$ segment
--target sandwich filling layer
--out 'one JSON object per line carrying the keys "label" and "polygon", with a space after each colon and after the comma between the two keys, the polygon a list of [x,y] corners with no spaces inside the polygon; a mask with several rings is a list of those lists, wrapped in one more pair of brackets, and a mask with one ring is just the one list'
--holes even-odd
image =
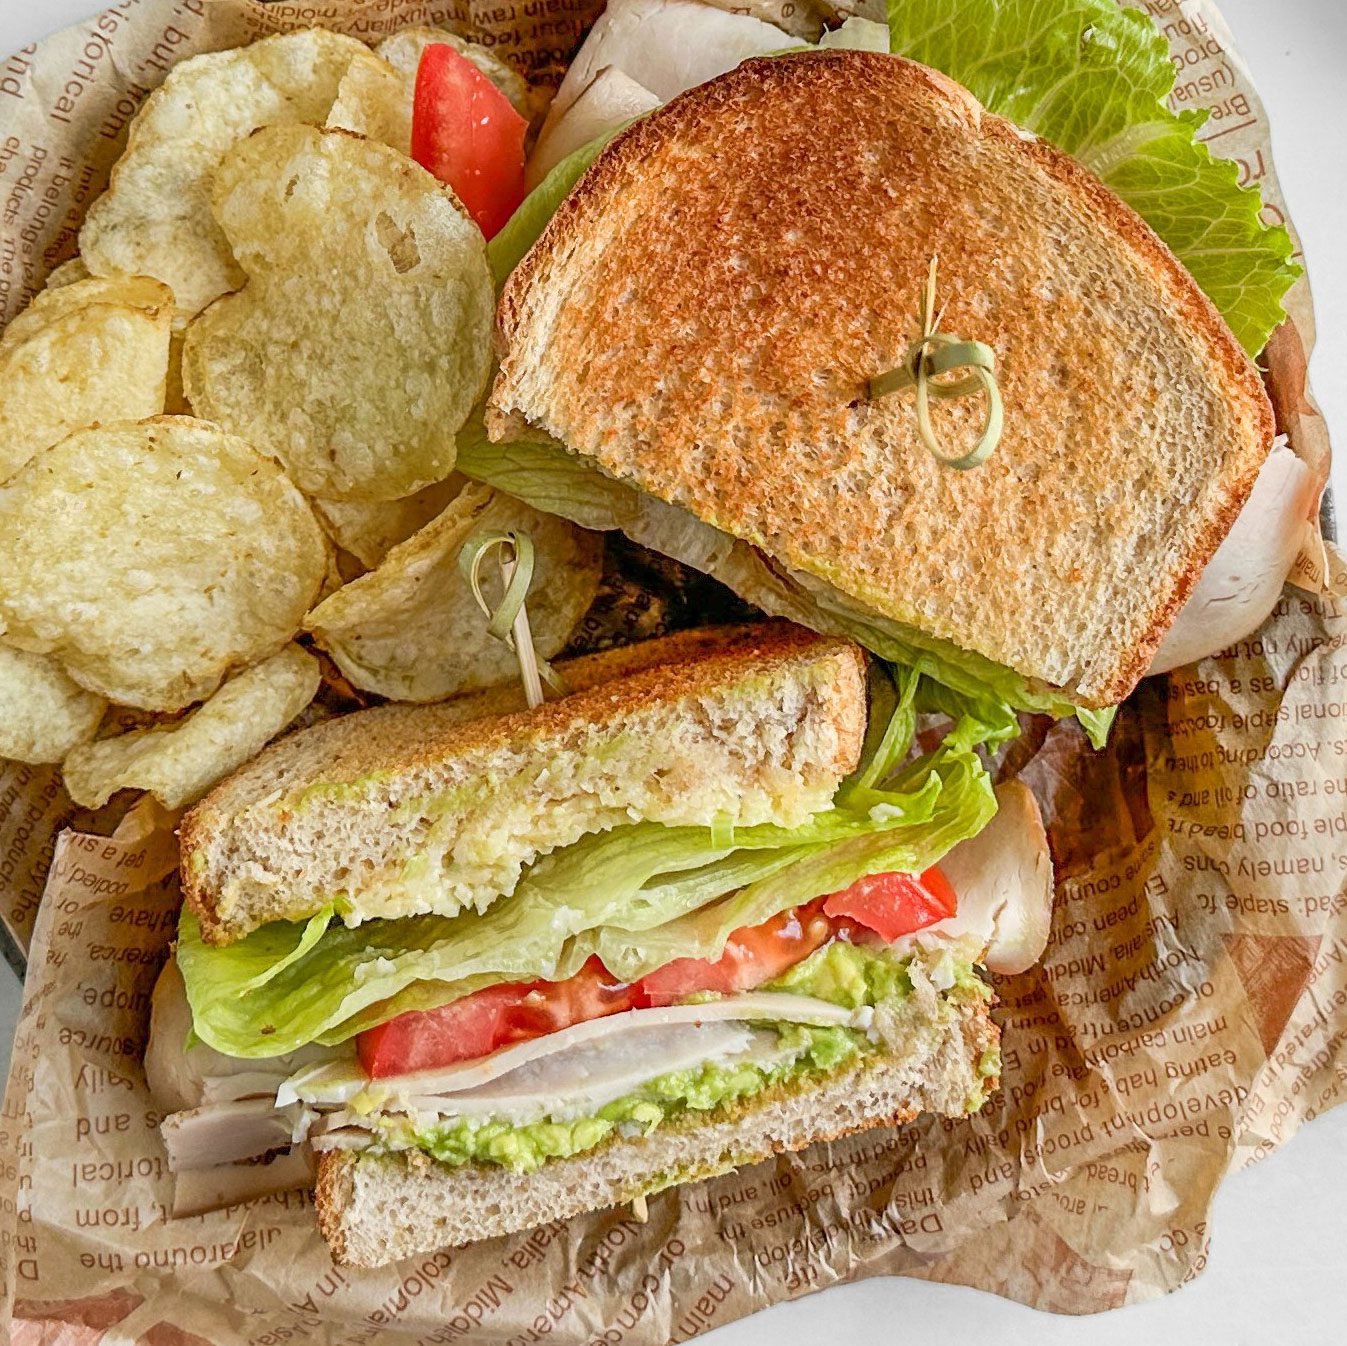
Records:
{"label": "sandwich filling layer", "polygon": [[[530,1173],[547,1161],[587,1152],[611,1139],[642,1137],[691,1114],[722,1112],[767,1092],[805,1088],[877,1057],[914,1055],[923,1039],[947,1032],[951,1021],[990,999],[990,992],[966,961],[892,957],[889,953],[836,942],[816,952],[766,989],[844,1009],[836,1022],[816,1023],[755,1019],[686,1023],[663,1029],[620,1028],[586,1048],[574,1048],[505,1076],[492,1090],[425,1098],[366,1087],[328,1118],[324,1131],[314,1136],[315,1149],[352,1148],[376,1154],[416,1150],[448,1166],[482,1162]],[[985,1084],[999,1074],[999,1054],[990,1046],[979,1063],[979,1087],[964,1102],[970,1112],[982,1106]],[[323,1087],[296,1081],[295,1092],[312,1106],[323,1099]],[[716,1006],[732,1013],[735,996]]]}
{"label": "sandwich filling layer", "polygon": [[[816,1088],[843,1071],[920,1058],[991,1001],[991,992],[974,970],[967,938],[934,939],[912,951],[851,920],[825,920],[816,910],[789,914],[796,933],[769,946],[779,932],[745,931],[716,964],[678,960],[635,987],[610,982],[620,999],[593,996],[594,968],[567,983],[521,986],[512,1007],[525,1015],[502,1022],[499,999],[483,1005],[480,993],[435,1011],[408,1013],[343,1048],[307,1053],[307,1061],[286,1078],[210,1052],[216,1072],[198,1082],[199,1104],[170,1115],[163,1126],[172,1167],[179,1172],[265,1156],[304,1140],[318,1151],[342,1150],[377,1155],[414,1151],[451,1167],[472,1163],[496,1165],[523,1173],[619,1139],[634,1140],[701,1114],[723,1116],[769,1093],[775,1098]],[[1000,1069],[993,1032],[961,1108],[980,1108]],[[678,986],[726,987],[679,995]],[[505,1032],[508,1041],[497,1046],[486,1029]],[[806,922],[815,938],[800,938]]]}
{"label": "sandwich filling layer", "polygon": [[[872,669],[867,709],[821,689],[814,758],[844,778],[802,819],[751,821],[722,815],[694,827],[638,817],[559,846],[527,863],[514,890],[482,911],[353,920],[335,899],[305,921],[271,921],[225,945],[210,942],[195,904],[184,909],[176,952],[181,1014],[150,1034],[170,1063],[147,1061],[147,1076],[180,1080],[163,1127],[171,1165],[198,1194],[220,1181],[221,1168],[299,1148],[336,1162],[416,1164],[438,1172],[538,1174],[569,1162],[786,1111],[856,1080],[866,1124],[915,1115],[928,1095],[953,1116],[979,1108],[999,1071],[989,992],[974,965],[1014,972],[1036,959],[1046,936],[1052,870],[1033,796],[1014,783],[994,789],[980,750],[1006,735],[1004,716],[909,669]],[[791,653],[794,687],[814,691],[824,667],[849,680],[859,656],[834,642],[768,630],[763,639]],[[772,726],[776,696],[758,685],[740,706],[739,733]],[[333,747],[318,783],[353,774],[355,739]],[[632,695],[630,678],[619,693],[594,698],[586,716]],[[926,1090],[921,1071],[946,1058],[958,1061]],[[303,734],[283,747],[287,772],[306,750]],[[579,713],[566,697],[545,710],[556,721]],[[252,788],[274,781],[264,758]],[[190,1018],[195,1045],[183,1049],[183,1019]],[[784,737],[770,755],[791,757]]]}
{"label": "sandwich filling layer", "polygon": [[442,1164],[415,1150],[377,1154],[336,1150],[318,1155],[315,1205],[321,1228],[339,1265],[378,1265],[425,1250],[466,1243],[652,1195],[677,1184],[695,1181],[871,1127],[898,1125],[924,1112],[953,1117],[964,1115],[968,1101],[994,1086],[981,1072],[996,1041],[996,1030],[984,1004],[973,1001],[961,1018],[951,1014],[946,1032],[923,1034],[914,1052],[899,1056],[879,1052],[824,1075],[797,1077],[793,1082],[761,1090],[751,1098],[674,1116],[651,1132],[627,1139],[619,1134],[569,1158],[553,1158],[530,1173],[491,1163]]}

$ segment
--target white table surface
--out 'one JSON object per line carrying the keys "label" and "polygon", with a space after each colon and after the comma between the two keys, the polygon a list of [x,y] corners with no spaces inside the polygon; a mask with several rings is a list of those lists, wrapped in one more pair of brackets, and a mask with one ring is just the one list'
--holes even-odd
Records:
{"label": "white table surface", "polygon": [[[979,1292],[900,1279],[860,1282],[773,1309],[709,1334],[714,1346],[761,1346],[808,1341],[884,1342],[913,1337],[950,1342],[972,1332],[1001,1346],[1075,1346],[1083,1336],[1094,1346],[1140,1343],[1237,1346],[1296,1341],[1306,1346],[1347,1340],[1347,1111],[1346,1107],[1310,1125],[1287,1149],[1229,1181],[1215,1201],[1212,1256],[1201,1279],[1168,1298],[1081,1322],[1033,1311]],[[1334,479],[1342,530],[1347,533],[1347,125],[1342,122],[1347,81],[1347,4],[1342,0],[1221,0],[1221,6],[1271,114],[1277,168],[1304,247],[1318,308],[1319,335],[1310,370],[1316,395],[1339,440]],[[96,10],[90,0],[0,0],[0,56]],[[0,1066],[6,1068],[21,989],[0,964]]]}

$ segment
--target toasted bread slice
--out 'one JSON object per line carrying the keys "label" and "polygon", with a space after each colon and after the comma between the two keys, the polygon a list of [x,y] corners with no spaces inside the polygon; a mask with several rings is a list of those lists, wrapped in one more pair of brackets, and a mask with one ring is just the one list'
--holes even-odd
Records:
{"label": "toasted bread slice", "polygon": [[[755,60],[680,97],[613,140],[506,284],[497,316],[501,363],[488,424],[501,438],[520,417],[634,485],[759,548],[777,563],[827,582],[870,610],[989,657],[1092,706],[1111,704],[1129,692],[1247,495],[1273,440],[1273,416],[1256,369],[1192,278],[1144,222],[1076,161],[993,115],[944,75],[898,57],[839,50]],[[902,363],[917,333],[918,302],[933,256],[939,256],[941,331],[994,346],[1005,409],[1005,434],[989,461],[964,473],[940,466],[919,440],[911,391],[871,401],[869,379]],[[982,422],[982,400],[976,396],[935,405],[935,425],[951,449],[968,447]]]}
{"label": "toasted bread slice", "polygon": [[824,807],[859,759],[867,718],[864,656],[856,646],[781,623],[688,632],[559,664],[571,694],[529,712],[516,689],[502,688],[430,706],[393,705],[356,713],[300,731],[269,749],[207,796],[184,820],[180,829],[183,889],[210,943],[226,944],[268,921],[303,919],[335,903],[348,920],[479,910],[512,890],[524,866],[543,853],[620,824],[643,819],[675,825],[798,823]]}
{"label": "toasted bread slice", "polygon": [[378,1266],[412,1255],[484,1239],[638,1199],[677,1184],[704,1179],[790,1151],[871,1128],[905,1123],[925,1111],[959,1118],[976,1109],[998,1080],[981,1075],[985,1054],[1000,1038],[983,1000],[969,1000],[936,1029],[913,1040],[910,1052],[878,1056],[813,1082],[787,1082],[742,1102],[724,1104],[708,1112],[691,1111],[647,1136],[614,1136],[597,1148],[568,1158],[550,1160],[530,1174],[478,1162],[450,1168],[418,1152],[370,1156],[336,1150],[320,1155],[316,1192],[318,1222],[338,1265]]}

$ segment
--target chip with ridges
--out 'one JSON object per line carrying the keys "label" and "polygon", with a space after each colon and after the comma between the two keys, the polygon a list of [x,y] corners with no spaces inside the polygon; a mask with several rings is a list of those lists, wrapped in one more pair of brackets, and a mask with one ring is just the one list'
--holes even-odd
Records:
{"label": "chip with ridges", "polygon": [[336,545],[352,555],[368,570],[378,566],[393,547],[405,541],[439,514],[464,488],[467,479],[456,473],[444,481],[435,483],[411,495],[392,501],[335,501],[313,498],[311,503],[322,527]]}
{"label": "chip with ridges", "polygon": [[120,789],[149,790],[166,808],[177,809],[202,798],[213,785],[254,756],[299,715],[315,696],[321,680],[318,661],[298,646],[292,645],[231,679],[200,706],[176,722],[132,731],[79,746],[69,754],[62,769],[67,791],[76,802],[87,807],[99,807]]}
{"label": "chip with ridges", "polygon": [[340,83],[337,98],[326,121],[327,127],[349,130],[389,146],[406,155],[410,154],[414,74],[410,79],[384,61],[373,59],[352,64]]}
{"label": "chip with ridges", "polygon": [[48,274],[44,287],[47,291],[57,289],[81,280],[89,279],[92,274],[81,255],[77,254],[58,265]]}
{"label": "chip with ridges", "polygon": [[150,710],[174,711],[211,694],[223,678],[276,652],[290,640],[320,590],[330,553],[309,506],[276,464],[216,426],[187,418],[162,417],[85,429],[41,453],[0,488],[0,627],[11,645],[56,657],[75,681],[117,703]]}
{"label": "chip with ridges", "polygon": [[173,307],[172,294],[165,285],[145,277],[125,277],[106,279],[81,279],[41,292],[0,336],[0,482],[9,478],[33,456],[90,423],[152,417],[164,411]]}
{"label": "chip with ridges", "polygon": [[126,150],[114,166],[108,191],[91,206],[80,235],[81,253],[93,274],[135,273],[155,276],[172,287],[182,319],[191,318],[215,298],[238,287],[244,278],[210,209],[211,179],[225,151],[260,127],[285,122],[323,123],[333,104],[341,78],[353,60],[372,59],[368,49],[356,39],[320,28],[271,36],[247,46],[195,56],[177,64],[160,87],[148,97],[132,123]]}
{"label": "chip with ridges", "polygon": [[77,686],[54,660],[0,643],[0,757],[32,764],[53,764],[61,761],[72,747],[94,736],[107,705],[104,699]]}
{"label": "chip with ridges", "polygon": [[[391,552],[377,569],[336,591],[310,614],[305,624],[351,682],[362,689],[401,701],[430,701],[510,681],[519,675],[514,654],[487,632],[487,622],[459,568],[459,552],[472,537],[487,533],[527,532],[535,547],[535,571],[527,608],[536,652],[545,659],[558,653],[595,598],[602,570],[601,538],[479,485],[471,485],[436,518]],[[499,591],[499,577],[489,581]]]}
{"label": "chip with ridges", "polygon": [[511,103],[526,120],[531,116],[529,88],[523,79],[488,50],[442,29],[416,27],[405,29],[381,43],[376,50],[382,59],[353,63],[341,81],[338,94],[326,124],[330,127],[352,130],[410,155],[413,100],[420,60],[428,45],[447,44],[460,53],[504,93]]}
{"label": "chip with ridges", "polygon": [[462,55],[503,92],[521,116],[531,119],[532,111],[529,85],[519,74],[487,48],[464,39],[445,29],[421,26],[412,26],[401,30],[377,44],[375,50],[380,57],[397,70],[413,85],[425,47],[434,44],[449,45]]}
{"label": "chip with ridges", "polygon": [[484,390],[488,374],[494,295],[482,234],[432,174],[388,147],[346,132],[291,125],[262,129],[227,154],[216,177],[214,203],[219,220],[249,278],[242,290],[217,302],[188,329],[183,366],[186,395],[196,414],[209,417],[276,458],[306,494],[338,500],[400,498],[449,475],[456,457],[455,434]]}

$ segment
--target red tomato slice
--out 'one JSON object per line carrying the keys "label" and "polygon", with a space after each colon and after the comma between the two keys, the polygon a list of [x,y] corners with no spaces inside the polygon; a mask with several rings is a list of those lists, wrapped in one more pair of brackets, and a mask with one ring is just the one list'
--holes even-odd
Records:
{"label": "red tomato slice", "polygon": [[357,1036],[357,1055],[367,1075],[376,1078],[441,1067],[484,1056],[508,1044],[548,1034],[576,1023],[633,1008],[637,1002],[633,988],[615,980],[594,956],[574,976],[562,982],[534,981],[489,987],[433,1010],[408,1012]]}
{"label": "red tomato slice", "polygon": [[688,958],[677,959],[642,978],[637,987],[647,1003],[656,1006],[674,1004],[702,990],[729,993],[753,989],[781,976],[833,936],[833,924],[822,915],[818,902],[781,914],[757,926],[741,928],[728,938],[722,956],[716,961]]}
{"label": "red tomato slice", "polygon": [[938,869],[931,868],[920,876],[898,873],[887,873],[868,876],[825,899],[822,910],[829,918],[854,920],[879,934],[885,942],[890,942],[955,914],[958,901],[952,887]]}
{"label": "red tomato slice", "polygon": [[414,92],[411,143],[411,157],[452,188],[488,240],[505,224],[524,197],[524,141],[528,123],[515,110],[503,93],[465,57],[446,44],[431,44],[425,49],[419,66]]}
{"label": "red tomato slice", "polygon": [[557,1031],[572,1025],[634,1008],[643,1003],[635,987],[618,981],[596,956],[591,956],[577,974],[560,982],[537,981],[507,1017],[508,1042],[519,1041]]}
{"label": "red tomato slice", "polygon": [[366,1074],[374,1078],[430,1068],[492,1052],[507,1008],[516,1001],[523,987],[517,984],[490,987],[435,1010],[408,1012],[357,1036],[357,1055]]}
{"label": "red tomato slice", "polygon": [[372,1079],[441,1067],[487,1055],[506,1045],[554,1032],[581,1022],[632,1009],[673,1004],[706,990],[726,994],[753,989],[776,979],[832,938],[893,940],[954,914],[957,903],[953,890],[937,868],[920,875],[882,874],[862,879],[845,890],[731,934],[719,960],[677,959],[631,985],[620,983],[594,956],[571,978],[557,982],[539,980],[490,987],[434,1010],[408,1012],[359,1035],[356,1048],[363,1068]]}

